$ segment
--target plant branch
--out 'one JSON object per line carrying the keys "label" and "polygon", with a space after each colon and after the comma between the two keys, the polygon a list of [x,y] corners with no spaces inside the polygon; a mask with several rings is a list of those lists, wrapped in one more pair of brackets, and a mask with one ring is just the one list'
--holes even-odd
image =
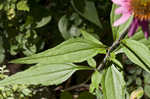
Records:
{"label": "plant branch", "polygon": [[111,52],[115,50],[120,44],[121,40],[124,39],[128,32],[128,29],[120,35],[119,39],[115,41],[112,45],[113,46],[110,46],[103,60],[97,68],[98,70],[102,70],[103,69],[105,64],[106,64],[107,60],[109,57]]}
{"label": "plant branch", "polygon": [[62,91],[69,91],[80,88],[82,87],[87,88],[89,89],[89,85],[87,84],[85,84],[81,83],[83,84],[75,85],[73,86],[65,89]]}
{"label": "plant branch", "polygon": [[63,87],[62,86],[58,86],[58,87],[54,89],[54,91],[58,91],[59,90],[63,92],[64,91],[69,91],[83,87],[89,89],[89,85],[87,84],[86,84],[91,78],[91,76],[89,76],[85,81],[80,84],[72,86],[68,88],[63,89]]}

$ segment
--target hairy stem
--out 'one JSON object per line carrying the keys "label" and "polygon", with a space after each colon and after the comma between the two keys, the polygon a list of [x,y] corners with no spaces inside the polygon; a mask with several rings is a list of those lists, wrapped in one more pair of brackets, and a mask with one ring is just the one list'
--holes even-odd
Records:
{"label": "hairy stem", "polygon": [[112,45],[113,46],[110,46],[102,62],[101,62],[97,68],[98,70],[102,70],[104,67],[106,63],[108,58],[109,58],[111,52],[115,50],[120,44],[122,39],[124,39],[128,32],[128,29],[120,35],[119,39],[115,41]]}

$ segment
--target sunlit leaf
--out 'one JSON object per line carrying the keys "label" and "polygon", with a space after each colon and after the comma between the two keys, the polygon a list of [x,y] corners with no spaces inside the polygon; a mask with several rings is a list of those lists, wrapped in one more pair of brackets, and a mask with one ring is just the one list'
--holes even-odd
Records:
{"label": "sunlit leaf", "polygon": [[87,60],[88,64],[92,67],[96,68],[96,61],[92,58],[91,58]]}
{"label": "sunlit leaf", "polygon": [[17,9],[23,11],[29,11],[30,10],[27,4],[27,1],[23,0],[22,0],[18,2],[17,5]]}
{"label": "sunlit leaf", "polygon": [[106,45],[104,45],[97,39],[96,38],[85,31],[84,30],[80,30],[84,38],[95,43],[105,46]]}
{"label": "sunlit leaf", "polygon": [[90,89],[89,89],[91,93],[94,93],[95,90],[99,90],[99,86],[102,78],[102,74],[97,71],[95,71],[92,76],[91,78],[91,82]]}
{"label": "sunlit leaf", "polygon": [[140,42],[144,44],[150,49],[150,38],[146,39],[144,36],[144,34],[141,28],[139,28],[139,30],[130,38],[132,39]]}
{"label": "sunlit leaf", "polygon": [[47,17],[43,17],[40,21],[35,24],[37,24],[35,28],[39,28],[44,26],[50,22],[52,18],[51,16],[45,16]]}
{"label": "sunlit leaf", "polygon": [[114,65],[113,65],[111,66],[110,66],[106,72],[107,73],[103,76],[102,83],[104,98],[105,99],[125,99],[125,84],[122,73],[118,71]]}
{"label": "sunlit leaf", "polygon": [[0,82],[0,86],[10,85],[11,83],[11,85],[16,84],[31,84],[38,85],[36,84],[49,85],[57,85],[63,82],[69,78],[76,70],[80,70],[81,68],[81,70],[88,69],[90,70],[90,68],[84,66],[84,67],[73,65],[75,64],[38,64],[26,70],[15,74],[1,81]]}
{"label": "sunlit leaf", "polygon": [[66,14],[64,17],[63,15],[59,21],[58,26],[60,31],[62,35],[65,39],[68,39],[72,36],[68,33],[68,29],[69,23],[67,19],[67,18]]}
{"label": "sunlit leaf", "polygon": [[148,72],[150,72],[150,60],[149,62],[150,56],[150,52],[149,48],[142,43],[139,42],[134,40],[126,39],[128,40],[124,40],[123,44],[124,44],[123,52],[124,50],[124,52],[131,61],[139,66]]}
{"label": "sunlit leaf", "polygon": [[77,39],[71,39],[64,42],[54,48],[48,50],[41,53],[36,54],[28,57],[22,58],[16,60],[10,61],[13,63],[19,63],[23,64],[23,63],[27,64],[40,63],[68,63],[77,62],[81,62],[93,57],[99,53],[103,53],[105,52],[105,48],[102,46],[93,42],[80,38],[75,38]]}

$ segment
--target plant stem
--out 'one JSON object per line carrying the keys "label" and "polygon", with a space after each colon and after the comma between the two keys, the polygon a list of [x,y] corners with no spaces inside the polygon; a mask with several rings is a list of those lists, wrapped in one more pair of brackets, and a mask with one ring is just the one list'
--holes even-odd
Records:
{"label": "plant stem", "polygon": [[119,39],[115,41],[112,45],[113,46],[110,46],[102,62],[101,62],[97,68],[99,71],[103,69],[105,64],[106,64],[107,60],[109,57],[111,52],[115,50],[120,44],[122,39],[124,39],[128,32],[128,29],[120,35]]}
{"label": "plant stem", "polygon": [[87,84],[78,84],[80,85],[75,85],[69,88],[62,90],[65,91],[69,91],[83,87],[89,89],[89,85]]}

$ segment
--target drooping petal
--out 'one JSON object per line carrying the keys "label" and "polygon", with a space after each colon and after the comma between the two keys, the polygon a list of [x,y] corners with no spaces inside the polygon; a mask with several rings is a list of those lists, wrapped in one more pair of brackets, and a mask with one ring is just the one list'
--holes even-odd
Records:
{"label": "drooping petal", "polygon": [[129,38],[130,37],[134,35],[139,26],[138,21],[137,19],[133,19],[133,21],[130,27],[128,33]]}
{"label": "drooping petal", "polygon": [[144,33],[146,39],[147,38],[148,40],[149,34],[149,22],[144,20],[145,21],[141,21],[140,24]]}
{"label": "drooping petal", "polygon": [[113,26],[118,26],[124,23],[128,20],[131,15],[130,13],[127,13],[123,14],[120,18],[119,20],[118,18],[118,20],[114,22]]}

